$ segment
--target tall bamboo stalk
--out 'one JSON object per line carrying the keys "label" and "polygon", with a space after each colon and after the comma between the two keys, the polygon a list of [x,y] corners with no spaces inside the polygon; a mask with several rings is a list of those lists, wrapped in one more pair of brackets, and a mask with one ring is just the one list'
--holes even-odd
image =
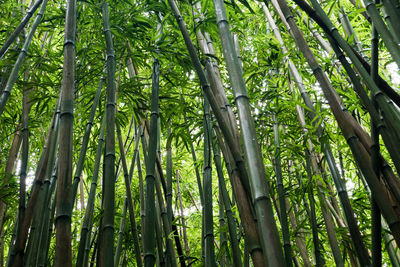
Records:
{"label": "tall bamboo stalk", "polygon": [[[207,32],[203,35],[200,30],[197,33],[197,38],[203,54],[207,56],[207,60],[205,62],[205,68],[208,80],[210,84],[210,88],[215,96],[215,100],[218,106],[218,108],[227,124],[228,129],[224,130],[230,132],[234,140],[230,141],[230,146],[236,146],[230,149],[234,155],[234,160],[239,170],[241,181],[245,188],[246,192],[250,197],[251,194],[247,170],[245,168],[242,149],[240,145],[239,136],[239,132],[236,120],[232,108],[229,103],[228,99],[224,90],[223,83],[220,76],[218,66],[215,59],[210,56],[216,56],[211,38]],[[199,2],[197,5],[198,13],[202,10]],[[215,110],[216,106],[212,109]]]}
{"label": "tall bamboo stalk", "polygon": [[[159,259],[163,260],[165,259],[167,264],[171,266],[177,266],[177,262],[173,245],[173,239],[171,238],[171,234],[174,234],[177,250],[180,258],[181,264],[184,263],[183,254],[181,246],[180,241],[176,236],[177,234],[177,230],[172,228],[167,216],[167,211],[164,202],[167,198],[167,190],[164,176],[163,176],[160,162],[159,157],[156,157],[157,168],[155,170],[155,187],[157,196],[156,215],[160,221],[158,226],[160,233],[157,232],[157,239],[160,239],[158,243],[158,254]],[[144,136],[142,140],[143,151],[149,151],[148,148],[149,147],[148,142],[150,142],[150,133],[148,136]],[[166,246],[165,258],[162,251],[162,232],[161,228],[163,229]],[[149,158],[144,152],[144,158],[147,166],[149,164],[148,162]]]}
{"label": "tall bamboo stalk", "polygon": [[[141,232],[142,239],[141,240],[142,246],[144,249],[144,244],[145,214],[145,196],[144,181],[143,177],[142,166],[140,156],[140,150],[138,147],[138,154],[136,162],[137,162],[138,176],[139,183],[140,197],[140,204]],[[144,134],[144,128],[141,124],[141,131],[139,131],[139,138],[142,139]]]}
{"label": "tall bamboo stalk", "polygon": [[160,213],[160,206],[158,202],[158,200],[156,197],[155,206],[155,221],[156,227],[155,231],[156,241],[156,258],[155,265],[158,266],[165,266],[166,264],[164,252],[163,247],[163,238],[162,225]]}
{"label": "tall bamboo stalk", "polygon": [[398,267],[400,266],[400,262],[396,251],[394,247],[393,246],[392,242],[393,240],[389,238],[390,237],[386,234],[384,237],[385,242],[387,247],[389,257],[391,262],[393,266],[394,267]]}
{"label": "tall bamboo stalk", "polygon": [[221,248],[219,252],[220,255],[219,266],[224,267],[227,265],[230,266],[231,264],[231,259],[228,247],[228,239],[226,230],[226,223],[222,197],[221,190],[217,190],[219,191],[218,195],[219,221],[219,227],[220,235],[219,233],[220,241],[220,246]]}
{"label": "tall bamboo stalk", "polygon": [[[346,59],[346,58],[335,43],[333,42],[332,38],[328,38],[330,41],[334,51],[348,74],[354,86],[355,91],[359,96],[371,116],[371,120],[376,126],[382,136],[388,150],[392,157],[399,154],[397,148],[394,144],[396,139],[393,132],[389,129],[384,121],[382,121],[377,109],[376,102],[374,106],[372,99],[370,100],[367,95],[362,86],[355,72],[351,67],[349,62]],[[397,200],[400,200],[400,190],[397,178],[394,178],[394,175],[391,169],[388,165],[383,159],[381,155],[379,155],[383,177],[385,178]],[[372,141],[371,146],[372,148]]]}
{"label": "tall bamboo stalk", "polygon": [[[398,112],[389,101],[389,106],[387,101],[386,94],[397,103],[395,99],[396,94],[391,96],[390,90],[386,91],[386,83],[378,75],[379,87],[368,73],[370,70],[368,65],[359,55],[349,48],[349,47],[340,35],[337,30],[330,21],[319,5],[315,5],[316,11],[311,8],[308,4],[301,0],[295,0],[299,5],[303,9],[320,25],[327,34],[327,35],[332,37],[348,55],[355,65],[366,82],[375,98],[376,102],[382,110],[385,120],[390,127],[396,127],[399,125],[398,120]],[[377,123],[377,127],[381,130],[382,136],[385,142],[389,142],[386,146],[393,160],[395,166],[398,168],[397,164],[399,155],[392,149],[397,146],[390,145],[390,139],[388,131],[384,131],[384,125]],[[368,138],[362,130],[355,128],[357,136],[359,137],[365,148],[368,152],[371,145]],[[385,166],[385,161],[383,161],[383,173],[386,178],[387,176],[387,169]],[[363,101],[368,98],[363,96]],[[381,87],[385,94],[380,91]],[[372,118],[375,117],[371,111]],[[400,132],[398,128],[395,132]],[[392,138],[396,138],[395,134]],[[342,57],[344,63],[344,57]]]}
{"label": "tall bamboo stalk", "polygon": [[90,189],[87,202],[80,235],[80,238],[76,264],[77,267],[82,267],[87,265],[87,262],[84,261],[85,255],[89,252],[86,249],[87,243],[90,242],[90,230],[92,226],[92,221],[94,209],[97,184],[99,174],[101,159],[103,152],[103,148],[105,131],[106,119],[106,115],[104,115],[102,121],[98,138],[95,159],[95,163],[93,169]]}
{"label": "tall bamboo stalk", "polygon": [[[228,122],[232,132],[232,133],[239,144],[239,133],[236,121],[233,112],[232,108],[229,103],[228,99],[224,90],[222,81],[220,76],[219,69],[218,65],[215,59],[209,56],[215,56],[215,52],[211,38],[207,32],[203,34],[199,29],[196,33],[197,37],[202,53],[208,57],[208,60],[205,61],[205,68],[208,79],[211,88],[214,94],[222,112]],[[197,2],[195,11],[196,13],[201,13],[201,3]],[[201,15],[199,14],[195,17],[195,23],[201,23],[197,17]]]}
{"label": "tall bamboo stalk", "polygon": [[29,99],[28,92],[24,90],[23,95],[22,108],[23,112],[22,117],[22,145],[21,160],[20,175],[19,173],[20,179],[19,199],[18,214],[18,220],[17,235],[20,234],[21,229],[23,222],[25,214],[26,204],[26,180],[28,163],[29,151],[29,109],[28,105]]}
{"label": "tall bamboo stalk", "polygon": [[274,138],[275,146],[275,168],[277,184],[277,191],[279,200],[280,216],[280,220],[282,228],[282,232],[284,249],[286,266],[288,267],[292,266],[292,251],[290,241],[290,237],[289,226],[287,218],[286,204],[285,197],[285,189],[283,184],[282,169],[281,164],[280,149],[279,126],[277,116],[274,112],[273,117]]}
{"label": "tall bamboo stalk", "polygon": [[[193,64],[200,81],[200,84],[209,101],[216,118],[227,143],[224,155],[228,155],[230,159],[230,163],[234,163],[235,167],[231,173],[234,176],[233,183],[237,190],[236,191],[237,197],[240,201],[239,209],[242,222],[245,226],[246,232],[251,239],[252,247],[250,250],[255,266],[262,266],[264,262],[262,254],[258,245],[259,243],[257,232],[258,231],[254,224],[254,218],[247,198],[247,194],[244,188],[244,183],[240,180],[247,176],[247,172],[245,168],[242,155],[233,135],[229,130],[228,123],[222,115],[217,102],[212,91],[211,91],[204,73],[199,59],[189,34],[178,9],[175,2],[173,0],[169,0],[169,4],[177,21]],[[223,142],[221,138],[219,138],[219,143]],[[249,216],[245,216],[246,213]]]}
{"label": "tall bamboo stalk", "polygon": [[[325,259],[323,255],[322,256],[323,245],[320,241],[318,231],[318,225],[315,208],[315,202],[313,189],[310,183],[307,188],[304,188],[301,177],[299,177],[300,186],[304,189],[304,191],[308,193],[309,205],[305,196],[304,197],[303,202],[309,217],[311,224],[312,235],[313,241],[315,258],[316,266],[325,266]],[[311,165],[307,159],[306,166],[307,175],[311,178],[312,174],[310,165]]]}
{"label": "tall bamboo stalk", "polygon": [[126,190],[126,195],[127,199],[130,218],[131,228],[133,239],[135,254],[136,262],[137,266],[140,267],[143,265],[141,257],[140,249],[135,216],[133,203],[132,199],[131,184],[130,186],[132,177],[128,171],[128,167],[127,165],[125,151],[122,138],[121,130],[119,124],[117,124],[117,133],[120,152],[120,155],[122,159],[122,163],[124,174],[124,178]]}
{"label": "tall bamboo stalk", "polygon": [[219,31],[230,80],[235,96],[235,102],[238,108],[239,118],[241,127],[244,146],[244,150],[249,171],[250,184],[257,218],[260,241],[264,252],[268,266],[282,266],[284,261],[282,250],[275,221],[273,214],[268,185],[265,179],[265,171],[261,153],[258,143],[253,118],[251,114],[248,96],[246,86],[243,78],[241,66],[238,61],[237,53],[236,53],[231,35],[223,1],[217,0],[213,0],[217,20],[217,24]]}
{"label": "tall bamboo stalk", "polygon": [[[165,179],[163,172],[161,161],[156,152],[155,158],[156,158],[156,170],[154,174],[157,182],[156,186],[158,182],[162,188],[162,192],[164,193],[164,197],[166,200],[166,193],[167,191]],[[172,230],[179,259],[180,266],[185,267],[186,265],[185,258],[177,228],[175,224],[172,224],[171,228]],[[149,151],[147,148],[148,146],[145,140],[149,139],[149,132],[150,126],[148,121],[143,120],[143,124],[144,124],[147,131],[143,131],[142,136],[141,134],[142,142],[143,153],[145,160],[147,166],[147,159],[147,155],[144,151]],[[169,226],[165,216],[162,217],[165,223],[164,228],[164,232],[167,233],[166,236],[170,236]],[[170,240],[167,240],[167,248],[171,251],[170,256],[174,253],[171,245]],[[162,193],[158,194],[156,198],[160,198],[162,195]],[[164,203],[160,201],[160,205],[155,206],[158,208]],[[139,180],[141,175],[140,167],[139,169]],[[174,221],[174,216],[172,216],[172,220]],[[165,210],[162,208],[161,206],[161,210]],[[162,215],[166,215],[166,211],[165,214]],[[160,214],[156,214],[157,216]],[[158,126],[158,119],[157,124]],[[145,220],[142,221],[145,222]]]}
{"label": "tall bamboo stalk", "polygon": [[[172,213],[173,215],[172,204],[173,197],[172,190],[172,162],[172,149],[171,145],[166,148],[167,152],[166,173],[167,171],[167,190],[166,194],[167,212],[168,219],[170,224],[172,224]],[[170,125],[167,130],[167,140],[170,140],[172,133]]]}
{"label": "tall bamboo stalk", "polygon": [[203,209],[204,223],[204,231],[205,253],[205,265],[209,267],[216,266],[214,246],[213,219],[213,215],[212,184],[212,178],[211,155],[211,130],[210,111],[210,107],[208,102],[206,98],[204,100],[204,119],[203,123],[204,131],[204,158],[203,173],[204,205]]}
{"label": "tall bamboo stalk", "polygon": [[56,186],[58,174],[58,159],[56,159],[53,172],[51,178],[45,180],[45,183],[50,183],[50,191],[46,198],[45,207],[45,212],[43,216],[43,222],[41,226],[41,235],[38,243],[38,253],[37,257],[36,266],[44,267],[47,263],[47,258],[49,250],[51,238],[51,234],[53,229],[54,216],[55,212],[56,200],[56,194],[54,194]]}
{"label": "tall bamboo stalk", "polygon": [[106,111],[106,132],[105,147],[103,181],[103,216],[99,251],[100,259],[99,266],[103,266],[112,267],[114,262],[113,252],[114,242],[114,221],[115,199],[115,105],[116,101],[115,96],[115,56],[109,18],[108,3],[104,1],[102,5],[104,30],[107,49],[107,88]]}
{"label": "tall bamboo stalk", "polygon": [[[371,231],[372,253],[372,266],[382,266],[382,236],[381,213],[379,207],[374,199],[374,195],[371,200],[372,201],[371,210]],[[371,128],[371,137],[373,145],[371,149],[371,159],[374,171],[377,177],[380,177],[380,160],[379,156],[380,152],[379,139],[379,134],[378,129],[376,125],[372,119]],[[373,21],[372,26],[371,53],[371,75],[373,80],[377,81],[379,66],[379,49],[378,51],[379,39],[378,34],[375,28],[375,24]],[[371,101],[374,102],[373,96]],[[374,1],[378,3],[380,1]]]}
{"label": "tall bamboo stalk", "polygon": [[247,195],[239,177],[239,172],[236,167],[235,162],[232,155],[226,145],[222,139],[222,135],[218,129],[219,128],[215,128],[218,143],[224,156],[225,163],[230,179],[233,189],[239,211],[239,215],[241,220],[241,223],[245,231],[245,239],[247,243],[247,249],[251,256],[254,266],[265,266],[265,262],[263,253],[260,244],[259,240],[259,236],[255,219],[253,214],[253,207],[251,206],[250,199]]}
{"label": "tall bamboo stalk", "polygon": [[[223,206],[227,220],[229,235],[230,244],[232,249],[233,263],[234,267],[238,267],[242,266],[241,254],[242,254],[240,250],[239,245],[233,213],[231,207],[231,203],[228,192],[226,186],[225,179],[223,174],[221,160],[220,151],[218,146],[216,140],[214,140],[215,136],[213,129],[212,131],[211,139],[213,140],[213,145],[214,163],[216,167],[218,178],[218,182],[220,194],[221,195],[220,200],[221,201],[220,206]],[[222,240],[221,242],[221,248],[222,246]]]}
{"label": "tall bamboo stalk", "polygon": [[155,194],[154,190],[155,184],[155,173],[157,141],[157,122],[159,114],[158,113],[158,101],[159,81],[160,65],[158,60],[155,57],[153,63],[152,86],[152,95],[151,107],[149,139],[148,160],[146,164],[146,174],[145,207],[145,215],[144,250],[144,263],[145,267],[153,267],[156,259],[154,250],[155,246],[154,239],[155,241]]}
{"label": "tall bamboo stalk", "polygon": [[126,217],[128,210],[128,205],[126,197],[125,197],[122,209],[121,219],[120,221],[120,225],[118,233],[118,238],[115,250],[114,259],[114,266],[118,266],[119,264],[123,248],[122,249],[123,245],[124,236],[126,228]]}
{"label": "tall bamboo stalk", "polygon": [[175,234],[174,233],[168,219],[167,214],[166,208],[164,203],[164,199],[163,197],[164,195],[161,188],[161,179],[158,171],[156,171],[157,175],[156,176],[156,182],[155,184],[156,188],[159,211],[161,216],[162,227],[164,232],[164,238],[166,239],[165,244],[166,242],[166,252],[165,254],[166,264],[173,267],[177,267],[178,266],[172,239],[171,234]]}
{"label": "tall bamboo stalk", "polygon": [[56,201],[56,219],[55,223],[56,229],[56,240],[55,263],[55,267],[68,266],[72,266],[71,235],[71,217],[73,203],[71,196],[72,175],[73,137],[74,109],[75,55],[76,19],[76,0],[71,0],[67,2],[65,30],[64,45],[64,54],[63,77],[61,92],[60,134],[59,149],[59,158],[58,177]]}
{"label": "tall bamboo stalk", "polygon": [[[126,215],[128,208],[128,203],[127,196],[125,196],[123,207],[123,212],[121,218],[117,244],[114,257],[114,266],[118,266],[119,264],[124,236],[126,223]],[[142,127],[136,128],[136,123],[135,126],[136,130],[134,135],[135,145],[134,152],[131,163],[129,171],[129,180],[131,184],[133,173],[136,161],[137,161],[137,157],[139,157],[139,150],[138,150],[140,142],[139,139],[140,134],[142,130]],[[141,257],[141,253],[139,253],[140,258]],[[142,199],[139,200],[142,201]]]}

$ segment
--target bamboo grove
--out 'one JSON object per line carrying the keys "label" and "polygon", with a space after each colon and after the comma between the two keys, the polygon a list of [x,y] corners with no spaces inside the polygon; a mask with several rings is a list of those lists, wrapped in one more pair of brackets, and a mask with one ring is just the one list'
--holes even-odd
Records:
{"label": "bamboo grove", "polygon": [[172,266],[257,266],[400,266],[400,27],[400,4],[398,0],[326,0],[272,0],[268,1],[232,0],[151,1],[121,0],[110,1],[78,0],[0,0],[0,266]]}

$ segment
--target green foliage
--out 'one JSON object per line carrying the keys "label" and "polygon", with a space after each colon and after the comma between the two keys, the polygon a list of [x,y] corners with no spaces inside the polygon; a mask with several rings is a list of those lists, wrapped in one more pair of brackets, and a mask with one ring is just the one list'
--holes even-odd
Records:
{"label": "green foliage", "polygon": [[16,205],[18,202],[18,191],[19,185],[15,176],[8,173],[2,172],[0,174],[0,200],[6,204],[12,206]]}

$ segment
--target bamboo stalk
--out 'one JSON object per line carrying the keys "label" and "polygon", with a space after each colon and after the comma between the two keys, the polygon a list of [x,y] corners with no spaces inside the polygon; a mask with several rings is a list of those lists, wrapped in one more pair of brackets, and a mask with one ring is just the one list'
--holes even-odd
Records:
{"label": "bamboo stalk", "polygon": [[158,60],[155,57],[153,63],[152,86],[152,96],[151,107],[149,139],[149,146],[147,155],[148,159],[146,166],[146,182],[145,201],[146,205],[145,212],[145,217],[144,248],[144,264],[146,267],[150,267],[154,265],[156,258],[154,250],[155,246],[154,239],[155,241],[155,191],[155,170],[156,164],[157,134],[158,106],[159,75],[160,69],[160,65]]}
{"label": "bamboo stalk", "polygon": [[[313,239],[314,251],[315,256],[316,266],[323,266],[325,265],[325,261],[324,257],[321,252],[322,249],[323,251],[323,246],[320,242],[318,232],[318,226],[316,214],[315,209],[315,202],[313,190],[311,184],[305,189],[307,191],[310,204],[308,204],[305,195],[303,200],[305,207],[308,212],[309,217],[311,222],[312,235]],[[307,175],[311,178],[312,176],[310,164],[308,159],[307,161],[306,167]],[[303,187],[303,185],[301,177],[300,176],[299,181],[301,186]],[[308,158],[307,156],[306,159]]]}
{"label": "bamboo stalk", "polygon": [[[95,229],[93,238],[90,241],[90,233],[89,236],[85,249],[84,258],[83,263],[84,261],[84,266],[87,267],[89,262],[89,255],[91,247],[94,247],[93,255],[95,255],[95,251],[97,247],[97,245],[96,245],[99,229],[98,227],[97,229]],[[91,265],[93,265],[94,259],[93,261],[93,256],[92,258]],[[91,232],[90,230],[89,233]]]}
{"label": "bamboo stalk", "polygon": [[305,238],[304,234],[300,232],[302,230],[298,228],[298,227],[293,210],[290,206],[290,203],[287,197],[286,200],[286,204],[288,212],[289,220],[293,229],[297,229],[296,237],[295,240],[296,246],[298,249],[303,262],[303,265],[307,267],[311,267],[312,265],[307,252],[307,247],[305,242]]}
{"label": "bamboo stalk", "polygon": [[[329,167],[337,189],[342,205],[346,218],[349,224],[349,230],[356,248],[356,251],[362,264],[369,265],[369,257],[364,245],[354,217],[354,213],[352,210],[345,188],[342,184],[340,175],[338,171],[330,148],[328,143],[322,141],[322,149],[326,155],[327,161]],[[289,63],[289,67],[292,67],[292,73],[297,73],[295,76],[296,83],[300,89],[300,91],[304,90],[301,80],[299,81],[300,76],[297,71],[295,67]],[[298,111],[299,120],[301,121],[301,125],[304,127],[305,123],[304,119],[300,118],[302,112],[297,109]],[[309,113],[311,118],[315,117],[314,113],[314,109],[312,105],[308,106],[311,111]],[[318,126],[317,134],[321,139],[322,131],[320,126]],[[301,95],[305,98],[306,93]],[[311,101],[304,101],[307,103],[311,103]],[[281,38],[277,38],[281,40]]]}
{"label": "bamboo stalk", "polygon": [[221,190],[218,190],[218,198],[219,218],[219,230],[220,246],[221,250],[217,253],[220,255],[219,266],[224,267],[227,265],[230,266],[231,264],[228,246],[228,239],[226,231],[226,224],[222,197],[221,192]]}
{"label": "bamboo stalk", "polygon": [[193,164],[195,168],[195,172],[198,185],[199,193],[200,197],[201,205],[205,205],[202,203],[204,203],[203,196],[204,196],[203,192],[203,188],[201,182],[200,174],[199,172],[197,158],[195,150],[193,144],[193,142],[190,142],[192,158],[193,160]]}
{"label": "bamboo stalk", "polygon": [[115,96],[115,55],[113,45],[112,35],[110,27],[108,4],[107,2],[103,2],[102,6],[104,31],[107,49],[107,88],[106,111],[106,128],[105,151],[104,157],[103,186],[103,215],[99,250],[100,262],[96,263],[101,266],[113,267],[114,228],[115,196],[115,105],[116,101]]}
{"label": "bamboo stalk", "polygon": [[[140,196],[140,209],[141,225],[142,247],[144,247],[144,243],[145,215],[145,193],[143,177],[141,161],[140,156],[140,149],[138,149],[137,163],[138,173],[139,184]],[[144,127],[140,126],[142,128],[141,132],[139,132],[140,137],[138,138],[142,139],[144,135]]]}
{"label": "bamboo stalk", "polygon": [[244,150],[249,171],[249,175],[250,185],[256,213],[260,238],[260,242],[264,251],[267,265],[272,266],[282,266],[284,261],[282,250],[274,217],[269,192],[270,190],[265,179],[265,171],[261,153],[258,143],[253,118],[251,114],[248,96],[246,86],[242,75],[242,71],[234,46],[231,35],[223,1],[217,0],[213,0],[217,21],[217,25],[219,30],[226,62],[231,83],[235,96],[235,102],[238,108],[239,117],[244,145]]}
{"label": "bamboo stalk", "polygon": [[54,164],[54,168],[52,176],[49,180],[50,180],[50,191],[46,199],[45,213],[43,217],[43,220],[41,232],[41,236],[39,242],[39,246],[36,266],[44,267],[47,263],[47,258],[49,250],[51,238],[51,234],[53,229],[53,225],[55,210],[56,198],[56,194],[54,194],[57,181],[58,173],[58,162],[57,164],[58,159],[56,159],[56,163]]}
{"label": "bamboo stalk", "polygon": [[86,246],[90,239],[90,230],[92,226],[92,221],[94,209],[95,202],[96,192],[98,181],[101,159],[103,152],[104,139],[106,123],[106,117],[104,114],[102,121],[96,149],[95,162],[93,169],[90,189],[89,193],[82,225],[80,234],[80,238],[77,257],[76,264],[77,267],[82,267],[88,265],[84,260],[89,251],[86,251]]}
{"label": "bamboo stalk", "polygon": [[158,200],[156,197],[155,206],[155,221],[156,227],[155,231],[156,241],[156,249],[157,247],[156,253],[156,257],[155,266],[165,266],[166,264],[165,257],[163,249],[163,240],[162,225],[160,213],[160,206],[158,202]]}
{"label": "bamboo stalk", "polygon": [[[378,205],[374,199],[376,197],[372,196],[371,202],[371,232],[372,254],[372,266],[382,266],[382,236],[381,213]],[[380,152],[379,139],[379,134],[377,126],[372,119],[371,126],[371,138],[373,143],[371,149],[371,163],[376,176],[379,178],[380,176],[380,167],[381,165],[379,156]],[[378,34],[375,27],[375,23],[373,21],[372,26],[371,53],[371,75],[373,80],[377,81],[379,66],[378,62],[379,58],[379,49],[378,51],[379,39]],[[374,102],[373,96],[370,102]],[[375,2],[380,2],[376,0]]]}
{"label": "bamboo stalk", "polygon": [[[378,129],[389,151],[390,155],[394,158],[400,154],[395,143],[396,138],[387,126],[381,119],[376,108],[368,97],[363,88],[355,73],[352,69],[348,61],[334,42],[331,42],[333,48],[339,59],[349,75],[354,85],[354,89],[360,97],[362,101],[365,105],[369,113],[370,113],[371,119]],[[383,176],[386,180],[390,186],[390,188],[398,201],[400,200],[400,190],[397,178],[394,178],[394,175],[391,169],[381,156],[380,156],[382,164],[381,168]],[[372,146],[372,142],[371,144],[368,146]]]}
{"label": "bamboo stalk", "polygon": [[126,217],[128,210],[128,205],[126,197],[125,197],[123,205],[120,223],[120,227],[119,227],[117,244],[115,249],[114,260],[114,266],[118,266],[119,264],[122,252],[122,245],[126,228]]}
{"label": "bamboo stalk", "polygon": [[[240,180],[236,180],[247,176],[247,172],[245,168],[243,158],[238,148],[233,135],[229,130],[228,123],[225,121],[223,116],[218,108],[218,104],[208,84],[199,59],[189,34],[178,9],[174,1],[170,0],[169,4],[177,21],[191,58],[193,64],[199,77],[201,86],[207,97],[223,133],[230,150],[232,162],[235,162],[237,169],[235,167],[235,179],[233,179],[237,188],[238,199],[248,204],[246,194],[244,190],[243,184]],[[262,253],[260,253],[259,247],[255,244],[259,242],[258,240],[256,227],[248,227],[254,223],[254,219],[253,215],[244,217],[244,214],[248,214],[251,210],[250,206],[246,209],[246,204],[240,205],[242,222],[246,225],[246,231],[250,238],[251,237],[253,246],[251,250],[252,256],[254,256],[253,263],[257,266],[264,264],[262,258]]]}
{"label": "bamboo stalk", "polygon": [[282,169],[281,165],[280,148],[279,127],[277,115],[274,112],[273,117],[274,140],[275,146],[275,168],[277,184],[277,191],[279,200],[280,214],[280,222],[282,227],[283,245],[284,246],[285,262],[287,267],[293,266],[292,263],[292,250],[290,242],[290,235],[289,226],[287,218],[286,204],[285,197],[285,189],[283,184]]}
{"label": "bamboo stalk", "polygon": [[[220,198],[222,202],[219,206],[223,206],[227,220],[229,235],[230,244],[232,249],[233,262],[233,266],[237,267],[242,266],[241,254],[242,254],[240,250],[239,245],[233,213],[231,209],[231,204],[228,192],[226,186],[225,180],[222,169],[220,153],[219,148],[216,141],[213,141],[213,145],[214,163],[216,167],[218,177],[218,181],[219,189],[221,197]],[[212,131],[212,140],[215,136],[214,131]],[[221,246],[222,248],[222,241]]]}
{"label": "bamboo stalk", "polygon": [[22,128],[21,132],[22,136],[22,142],[21,163],[20,172],[19,177],[20,175],[19,201],[18,210],[17,235],[20,234],[25,214],[26,204],[26,180],[29,157],[29,109],[28,105],[29,99],[28,92],[24,90],[23,94],[22,109],[23,110],[22,117]]}
{"label": "bamboo stalk", "polygon": [[384,237],[385,242],[387,249],[390,260],[393,266],[394,267],[399,267],[400,265],[400,264],[395,248],[394,248],[392,243],[392,239],[389,239],[388,234],[385,234]]}
{"label": "bamboo stalk", "polygon": [[130,218],[132,237],[133,235],[133,241],[134,245],[136,262],[137,266],[141,267],[143,265],[140,252],[139,239],[137,233],[137,229],[135,216],[132,198],[131,186],[130,185],[132,177],[128,170],[125,153],[120,126],[117,123],[117,133],[119,146],[120,150],[120,154],[122,159],[122,163],[124,174],[124,178],[126,190],[126,195],[127,199]]}
{"label": "bamboo stalk", "polygon": [[[157,196],[158,198],[162,196],[162,191],[165,199],[166,199],[166,191],[167,193],[165,178],[163,172],[162,166],[159,158],[157,154],[156,155],[156,169],[155,176],[157,183],[161,185],[160,186],[161,191],[160,196]],[[177,228],[175,224],[172,224],[171,227],[173,235],[175,242],[177,253],[178,253],[179,261],[181,267],[185,267],[186,265],[185,258],[182,247]],[[148,121],[146,121],[145,124],[147,132],[145,132],[144,139],[142,140],[149,140],[149,134],[148,136],[149,128]],[[143,141],[141,145],[146,149],[143,151],[148,151],[147,146],[148,148],[147,142]],[[164,230],[166,233],[166,229],[169,229],[168,223],[165,219],[165,226]],[[163,215],[166,215],[165,209],[161,207],[163,211],[164,209]],[[146,159],[145,152],[144,154],[144,158]],[[163,216],[163,220],[167,217]],[[174,220],[174,215],[172,218],[173,222]],[[168,233],[170,233],[169,230]],[[167,235],[170,236],[170,234]]]}
{"label": "bamboo stalk", "polygon": [[71,228],[71,220],[73,203],[71,197],[72,174],[73,138],[74,109],[75,55],[76,19],[76,0],[70,0],[67,3],[64,44],[64,54],[63,77],[61,92],[60,132],[59,143],[59,154],[58,178],[56,198],[56,218],[55,222],[56,228],[56,240],[55,263],[55,267],[68,266],[72,266]]}
{"label": "bamboo stalk", "polygon": [[[167,148],[166,146],[167,154],[166,170],[167,174],[167,190],[166,194],[167,212],[168,219],[170,224],[172,224],[172,213],[173,215],[172,204],[173,196],[172,189],[173,191],[172,184],[172,171],[173,173],[172,167],[173,169],[172,162],[172,148],[170,144]],[[170,125],[167,129],[167,140],[170,140],[172,133]],[[168,123],[170,124],[170,120]]]}
{"label": "bamboo stalk", "polygon": [[[126,223],[125,224],[126,219],[126,215],[128,208],[128,203],[127,196],[125,196],[123,207],[123,212],[121,218],[117,244],[114,257],[114,266],[118,266],[119,265],[122,247],[123,240],[124,236]],[[129,171],[129,180],[131,184],[133,173],[136,161],[139,153],[138,148],[140,143],[139,140],[139,135],[143,129],[144,128],[140,127],[136,129],[135,134],[134,138],[136,142],[135,143],[134,153],[132,159]],[[141,257],[140,249],[140,245],[139,248],[139,257]],[[135,127],[136,128],[136,124]]]}
{"label": "bamboo stalk", "polygon": [[[209,55],[216,56],[211,38],[206,31],[204,35],[199,29],[196,33],[199,44],[203,54],[207,56],[209,60],[205,61],[205,68],[208,79],[210,83],[210,86],[214,94],[222,112],[225,118],[229,123],[230,129],[236,140],[239,144],[239,133],[237,125],[233,111],[230,105],[223,86],[219,71],[219,68],[215,58],[211,58]],[[196,5],[197,13],[201,13],[201,5],[199,1]],[[196,22],[199,23],[199,19],[194,18]]]}
{"label": "bamboo stalk", "polygon": [[204,157],[203,174],[204,204],[203,208],[204,224],[204,232],[205,254],[205,265],[211,267],[216,266],[214,244],[213,221],[213,213],[212,206],[213,208],[212,191],[212,183],[211,150],[211,134],[210,107],[208,102],[206,98],[204,100],[204,118],[203,122],[204,132]]}
{"label": "bamboo stalk", "polygon": [[224,158],[230,179],[237,202],[241,223],[245,231],[245,239],[247,243],[247,247],[252,259],[254,266],[265,266],[265,262],[263,253],[260,245],[258,232],[256,222],[254,218],[253,208],[250,203],[250,199],[247,195],[239,177],[239,173],[234,162],[233,157],[226,145],[222,139],[222,135],[218,129],[219,128],[215,128],[217,139],[222,152],[223,152]]}
{"label": "bamboo stalk", "polygon": [[[156,207],[159,214],[158,214],[160,221],[160,228],[162,227],[166,241],[166,250],[165,256],[166,260],[166,264],[173,266],[177,266],[177,263],[174,249],[173,248],[173,241],[170,234],[175,234],[177,233],[176,229],[172,229],[167,216],[167,211],[164,203],[164,199],[168,199],[166,193],[167,193],[165,181],[162,175],[162,169],[159,168],[160,163],[158,157],[156,157],[157,167],[154,174],[155,176],[155,187],[157,195],[157,201],[158,205]],[[147,142],[146,137],[143,137],[142,142],[142,146],[145,151],[149,151],[147,143],[152,139],[150,135]],[[180,241],[175,238],[179,255],[182,255],[182,249],[180,245]],[[160,251],[160,244],[157,246],[159,247],[158,252],[160,258],[164,259],[164,255],[162,253],[162,245]],[[147,166],[148,164],[149,157],[144,154],[145,162]],[[162,233],[161,228],[159,237],[162,239]],[[185,259],[181,258],[181,263]]]}
{"label": "bamboo stalk", "polygon": [[176,267],[178,266],[174,248],[173,245],[173,239],[171,238],[171,234],[174,234],[171,225],[168,220],[166,209],[164,202],[163,195],[161,188],[161,186],[160,175],[156,175],[156,186],[157,198],[159,206],[159,210],[161,214],[161,219],[164,233],[166,241],[166,254],[165,256],[167,265],[174,266],[172,267]]}

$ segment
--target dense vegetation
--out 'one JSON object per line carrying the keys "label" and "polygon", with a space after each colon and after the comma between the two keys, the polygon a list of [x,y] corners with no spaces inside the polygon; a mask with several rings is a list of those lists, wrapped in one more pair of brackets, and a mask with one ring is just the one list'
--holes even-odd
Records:
{"label": "dense vegetation", "polygon": [[400,266],[400,96],[398,91],[400,58],[400,5],[398,0],[329,1],[305,0],[238,1],[208,0],[195,1],[75,0],[62,1],[32,0],[0,1],[0,266],[334,266]]}

